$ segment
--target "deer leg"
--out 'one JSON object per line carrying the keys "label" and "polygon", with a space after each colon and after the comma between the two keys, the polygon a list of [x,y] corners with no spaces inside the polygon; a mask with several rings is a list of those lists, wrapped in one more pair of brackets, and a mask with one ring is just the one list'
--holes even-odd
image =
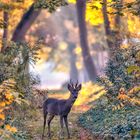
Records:
{"label": "deer leg", "polygon": [[43,131],[42,138],[43,140],[45,128],[46,124],[47,112],[44,112],[44,122]]}
{"label": "deer leg", "polygon": [[47,119],[48,125],[48,137],[52,136],[51,135],[50,128],[50,124],[52,120],[54,117],[54,115],[50,114],[48,120]]}
{"label": "deer leg", "polygon": [[60,116],[60,127],[61,125],[60,137],[63,137],[64,136],[63,125],[63,116]]}
{"label": "deer leg", "polygon": [[67,116],[64,116],[64,119],[67,132],[68,138],[70,138],[69,128],[68,127],[68,123]]}

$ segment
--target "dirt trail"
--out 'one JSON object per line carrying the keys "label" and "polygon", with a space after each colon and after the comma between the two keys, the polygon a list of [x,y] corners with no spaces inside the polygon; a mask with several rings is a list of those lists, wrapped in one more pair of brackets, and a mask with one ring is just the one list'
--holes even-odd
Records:
{"label": "dirt trail", "polygon": [[[73,112],[73,110],[69,115],[69,127],[71,135],[71,139],[68,140],[93,140],[88,132],[86,131],[82,128],[78,126],[76,122],[79,115],[79,112],[78,114]],[[34,120],[30,122],[31,121],[26,122],[28,125],[29,126],[25,129],[27,129],[31,136],[30,140],[41,140],[42,131],[43,125],[43,118],[40,110],[36,110],[38,111],[38,116]],[[59,118],[57,115],[53,120],[51,124],[51,136],[52,134],[51,140],[58,140],[59,138],[58,139],[60,127],[59,122]],[[45,136],[44,140],[45,140],[49,139],[47,137],[47,128],[46,126]],[[67,138],[67,134],[65,130],[63,131],[65,131],[65,135],[63,140],[66,140]]]}
{"label": "dirt trail", "polygon": [[[86,111],[91,107],[87,105],[81,105],[79,106],[73,106],[72,110],[69,115],[68,118],[69,126],[71,137],[72,138],[68,140],[93,140],[93,139],[89,133],[89,132],[85,130],[78,125],[77,124],[77,120],[80,114]],[[38,109],[34,111],[30,111],[30,114],[32,117],[26,121],[26,124],[29,124],[26,126],[26,130],[29,132],[30,136],[30,140],[41,140],[42,131],[43,127],[43,117],[42,110],[40,109]],[[59,136],[60,127],[59,120],[59,116],[55,116],[51,123],[51,140],[59,140],[58,136]],[[70,95],[68,94],[53,94],[49,96],[51,97],[58,98],[58,99],[62,98],[66,98]],[[45,136],[44,140],[48,140],[47,135],[47,125],[46,127]],[[67,138],[67,134],[65,129],[64,132],[65,135],[63,140],[66,140]]]}

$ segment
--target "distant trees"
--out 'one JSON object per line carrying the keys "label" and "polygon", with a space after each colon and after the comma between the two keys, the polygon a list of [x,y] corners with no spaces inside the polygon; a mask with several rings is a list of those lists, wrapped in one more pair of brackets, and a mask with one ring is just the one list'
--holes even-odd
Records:
{"label": "distant trees", "polygon": [[75,51],[76,45],[73,43],[68,43],[68,48],[70,56],[69,60],[70,62],[70,78],[74,80],[75,81],[79,79],[78,74],[78,70],[76,64],[76,55],[74,49]]}

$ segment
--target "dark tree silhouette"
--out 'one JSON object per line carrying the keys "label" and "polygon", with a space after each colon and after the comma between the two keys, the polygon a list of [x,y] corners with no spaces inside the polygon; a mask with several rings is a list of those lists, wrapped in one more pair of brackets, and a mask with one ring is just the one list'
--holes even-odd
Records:
{"label": "dark tree silhouette", "polygon": [[23,41],[24,41],[25,37],[24,39],[26,33],[27,33],[28,30],[31,26],[40,13],[41,10],[34,10],[34,4],[32,5],[31,6],[28,11],[24,14],[21,20],[17,26],[14,32],[12,37],[12,41],[18,42]]}
{"label": "dark tree silhouette", "polygon": [[[110,23],[107,10],[107,0],[103,0],[102,12],[104,20],[104,24],[106,39],[107,44],[109,48],[109,49],[118,48],[119,48],[121,43],[120,36],[120,30],[119,30],[121,26],[121,18],[119,14],[117,14],[116,14],[114,18],[115,18],[115,26],[116,30],[115,32],[111,29],[110,24]],[[121,8],[117,9],[117,12],[119,13],[121,10]],[[120,3],[118,4],[122,4],[122,0],[118,2]]]}
{"label": "dark tree silhouette", "polygon": [[91,56],[90,54],[87,38],[87,31],[85,19],[86,2],[86,0],[78,0],[76,1],[77,13],[79,26],[80,40],[82,52],[83,60],[84,64],[88,74],[89,78],[91,81],[95,81],[96,79],[97,74],[96,69]]}
{"label": "dark tree silhouette", "polygon": [[109,48],[113,48],[113,44],[114,45],[112,41],[111,42],[110,38],[112,35],[112,30],[111,30],[109,18],[107,12],[107,0],[103,0],[102,12],[104,20],[104,24],[106,39],[106,41]]}
{"label": "dark tree silhouette", "polygon": [[4,28],[3,37],[3,41],[1,51],[2,52],[6,49],[7,45],[8,33],[8,25],[9,15],[7,11],[4,11],[3,14]]}

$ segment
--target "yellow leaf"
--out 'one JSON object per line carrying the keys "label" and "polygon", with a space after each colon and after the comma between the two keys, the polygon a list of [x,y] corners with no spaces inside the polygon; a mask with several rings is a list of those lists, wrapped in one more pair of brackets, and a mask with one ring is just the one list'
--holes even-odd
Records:
{"label": "yellow leaf", "polygon": [[10,131],[14,133],[17,132],[17,128],[15,127],[11,127]]}
{"label": "yellow leaf", "polygon": [[5,101],[6,105],[10,105],[12,102],[13,101]]}
{"label": "yellow leaf", "polygon": [[0,119],[3,120],[5,119],[5,115],[4,114],[0,114]]}
{"label": "yellow leaf", "polygon": [[100,3],[100,1],[95,1],[91,0],[91,1],[87,3],[86,12],[86,21],[87,21],[92,25],[98,25],[103,23],[102,7],[102,5]]}
{"label": "yellow leaf", "polygon": [[15,127],[13,127],[8,124],[8,125],[5,126],[5,129],[9,131],[14,133],[17,132],[17,128]]}
{"label": "yellow leaf", "polygon": [[5,107],[6,103],[5,105],[5,102],[0,102],[0,107]]}
{"label": "yellow leaf", "polygon": [[2,0],[3,3],[7,3],[7,4],[11,1],[9,0]]}
{"label": "yellow leaf", "polygon": [[3,133],[3,130],[1,128],[0,130],[0,135],[4,134]]}
{"label": "yellow leaf", "polygon": [[80,46],[79,46],[74,49],[76,50],[74,50],[77,55],[81,54],[81,50],[82,51]]}
{"label": "yellow leaf", "polygon": [[69,3],[71,3],[75,4],[76,2],[76,0],[68,0]]}
{"label": "yellow leaf", "polygon": [[7,93],[5,96],[8,100],[12,100],[13,99],[13,95],[11,93]]}
{"label": "yellow leaf", "polygon": [[5,124],[5,129],[8,130],[12,127],[8,124],[6,126]]}
{"label": "yellow leaf", "polygon": [[123,100],[129,99],[128,98],[128,96],[124,94],[119,94],[118,97],[118,99]]}
{"label": "yellow leaf", "polygon": [[0,113],[4,112],[3,111],[3,109],[0,109]]}
{"label": "yellow leaf", "polygon": [[67,48],[67,44],[65,42],[61,42],[60,41],[59,46],[61,50],[66,50]]}

